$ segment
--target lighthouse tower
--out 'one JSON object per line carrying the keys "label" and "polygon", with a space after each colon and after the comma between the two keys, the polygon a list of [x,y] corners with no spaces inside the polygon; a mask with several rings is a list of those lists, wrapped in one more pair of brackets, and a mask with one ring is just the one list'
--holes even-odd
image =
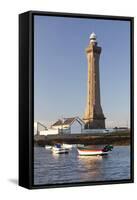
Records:
{"label": "lighthouse tower", "polygon": [[99,62],[101,51],[101,46],[100,48],[97,44],[97,38],[95,33],[93,33],[90,35],[90,39],[88,47],[86,49],[87,58],[88,66],[88,71],[87,90],[87,100],[85,112],[83,120],[84,120],[85,124],[85,128],[92,129],[104,129],[105,127],[105,118],[102,109],[101,105],[100,92],[100,87],[99,68]]}

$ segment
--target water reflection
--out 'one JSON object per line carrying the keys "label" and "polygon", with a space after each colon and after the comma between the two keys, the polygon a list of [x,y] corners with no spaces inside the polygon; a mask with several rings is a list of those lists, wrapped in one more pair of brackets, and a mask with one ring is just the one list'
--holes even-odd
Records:
{"label": "water reflection", "polygon": [[109,155],[105,156],[79,156],[75,147],[72,149],[69,154],[52,154],[51,151],[41,147],[36,147],[34,150],[34,183],[37,184],[70,183],[74,182],[91,181],[117,180],[126,179],[130,178],[130,149],[127,145],[126,147],[115,147],[114,149]]}

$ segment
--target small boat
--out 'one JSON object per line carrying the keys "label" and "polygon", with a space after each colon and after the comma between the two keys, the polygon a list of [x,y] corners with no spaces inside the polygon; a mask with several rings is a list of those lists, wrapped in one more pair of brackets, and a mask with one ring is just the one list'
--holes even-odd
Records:
{"label": "small boat", "polygon": [[47,145],[45,145],[45,149],[51,149],[52,147],[53,146]]}
{"label": "small boat", "polygon": [[65,147],[61,146],[61,144],[57,144],[53,147],[52,148],[52,153],[59,154],[65,154],[69,153],[69,149],[67,148],[63,148]]}
{"label": "small boat", "polygon": [[81,148],[77,148],[78,152],[80,156],[93,156],[102,155],[100,156],[106,155],[110,152],[108,151],[112,151],[113,147],[112,145],[107,145],[102,149],[91,149]]}
{"label": "small boat", "polygon": [[64,144],[63,142],[62,146],[63,148],[72,149],[73,145],[69,144]]}

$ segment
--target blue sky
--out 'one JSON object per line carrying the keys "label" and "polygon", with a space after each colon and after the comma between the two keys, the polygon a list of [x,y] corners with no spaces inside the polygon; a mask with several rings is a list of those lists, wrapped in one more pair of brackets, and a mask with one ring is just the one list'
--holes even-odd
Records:
{"label": "blue sky", "polygon": [[89,42],[89,37],[92,32],[95,32],[97,36],[98,46],[102,46],[102,51],[100,59],[100,79],[101,99],[101,103],[106,120],[107,127],[116,126],[122,126],[129,125],[130,101],[130,22],[126,21],[122,21],[89,19],[71,18],[47,16],[35,16],[34,21],[34,120],[43,122],[47,125],[62,117],[67,117],[76,116],[83,117],[84,111],[85,111],[87,90],[87,62],[85,50]]}

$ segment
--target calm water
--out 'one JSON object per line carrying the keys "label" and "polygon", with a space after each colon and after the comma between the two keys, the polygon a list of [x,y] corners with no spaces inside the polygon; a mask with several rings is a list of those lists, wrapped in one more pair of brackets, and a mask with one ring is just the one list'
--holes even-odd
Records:
{"label": "calm water", "polygon": [[91,181],[95,181],[114,180],[129,179],[130,177],[130,147],[128,146],[116,146],[109,155],[101,157],[99,156],[79,156],[75,147],[68,153],[70,154],[53,155],[50,150],[46,150],[45,148],[41,147],[35,147],[34,152],[34,184],[38,185],[39,184],[46,184],[65,183],[80,182]]}

